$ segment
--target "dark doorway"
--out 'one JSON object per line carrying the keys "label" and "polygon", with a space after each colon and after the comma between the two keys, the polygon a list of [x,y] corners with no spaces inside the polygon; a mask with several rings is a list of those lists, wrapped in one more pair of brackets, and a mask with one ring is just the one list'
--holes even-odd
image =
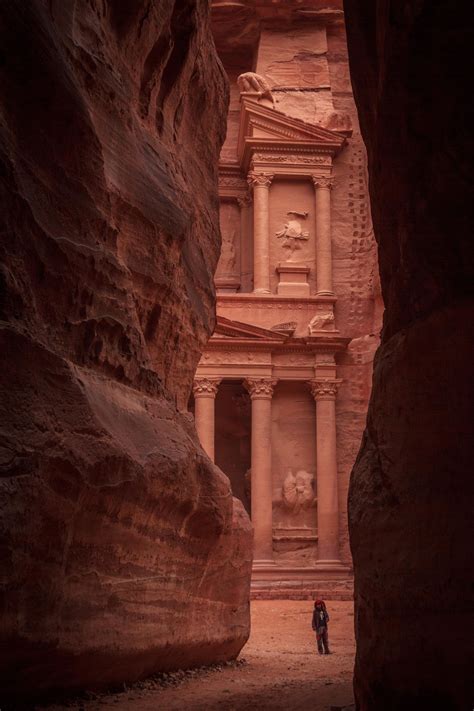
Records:
{"label": "dark doorway", "polygon": [[250,514],[250,480],[246,474],[251,464],[251,407],[250,398],[240,381],[227,380],[221,382],[216,398],[215,421],[215,462],[230,479],[234,496],[240,499]]}

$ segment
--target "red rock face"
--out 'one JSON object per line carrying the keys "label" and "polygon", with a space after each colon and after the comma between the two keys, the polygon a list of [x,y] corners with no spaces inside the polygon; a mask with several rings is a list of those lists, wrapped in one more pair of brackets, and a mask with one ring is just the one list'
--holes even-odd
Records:
{"label": "red rock face", "polygon": [[225,130],[227,86],[209,38],[207,3],[202,0],[124,3],[119,0],[81,3],[65,0],[3,4],[0,15],[1,178],[2,216],[0,417],[2,425],[0,503],[2,590],[2,682],[6,694],[125,681],[156,670],[226,659],[237,655],[249,633],[248,602],[252,530],[240,504],[232,499],[228,481],[204,455],[185,409],[197,360],[215,322],[212,276],[219,252],[216,166]]}
{"label": "red rock face", "polygon": [[467,709],[472,707],[472,591],[470,587],[473,402],[469,386],[472,382],[473,304],[472,198],[467,178],[472,162],[472,122],[464,75],[473,46],[464,26],[468,4],[457,5],[455,14],[448,2],[345,2],[352,78],[368,152],[373,221],[378,242],[382,290],[386,306],[382,343],[376,358],[373,390],[364,440],[352,476],[349,503],[351,542],[355,568],[357,655],[355,681],[358,708],[363,711],[397,710],[406,708]]}

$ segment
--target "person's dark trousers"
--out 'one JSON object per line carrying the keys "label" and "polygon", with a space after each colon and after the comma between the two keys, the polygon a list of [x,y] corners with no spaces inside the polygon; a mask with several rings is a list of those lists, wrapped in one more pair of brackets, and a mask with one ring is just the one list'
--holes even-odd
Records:
{"label": "person's dark trousers", "polygon": [[328,632],[327,627],[321,627],[317,632],[317,640],[318,652],[321,654],[325,653],[326,654],[330,654],[328,638]]}

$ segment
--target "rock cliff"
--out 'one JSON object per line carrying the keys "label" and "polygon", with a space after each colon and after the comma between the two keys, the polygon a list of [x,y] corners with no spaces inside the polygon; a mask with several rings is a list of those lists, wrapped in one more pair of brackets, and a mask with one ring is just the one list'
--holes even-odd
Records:
{"label": "rock cliff", "polygon": [[345,0],[352,81],[368,152],[373,222],[378,243],[382,291],[386,307],[381,346],[376,357],[373,389],[364,441],[352,474],[349,498],[350,535],[355,571],[357,654],[355,676],[355,693],[360,711],[394,711],[402,708],[463,709],[472,708],[472,591],[469,573],[471,567],[472,429],[473,297],[472,200],[470,177],[472,162],[472,103],[464,81],[473,43],[466,24],[469,3],[461,2],[455,9],[447,1],[385,2]]}
{"label": "rock cliff", "polygon": [[186,409],[194,369],[215,321],[212,278],[219,252],[217,161],[225,130],[227,84],[211,43],[206,0],[62,1],[19,3],[4,1],[0,11],[0,140],[2,223],[0,287],[1,419],[0,478],[2,683],[4,694],[29,693],[131,680],[151,672],[236,657],[249,633],[248,599],[251,557],[251,527],[240,503],[232,498],[228,479],[205,457]]}

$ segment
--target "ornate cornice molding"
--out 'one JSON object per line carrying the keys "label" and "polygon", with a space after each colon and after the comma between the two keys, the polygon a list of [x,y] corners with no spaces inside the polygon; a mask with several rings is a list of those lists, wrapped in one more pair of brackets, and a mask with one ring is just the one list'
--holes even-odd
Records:
{"label": "ornate cornice molding", "polygon": [[276,385],[278,380],[266,378],[249,378],[244,381],[244,386],[250,394],[251,399],[261,398],[262,399],[271,399],[275,385]]}
{"label": "ornate cornice molding", "polygon": [[193,385],[193,389],[194,397],[208,397],[210,396],[215,397],[217,393],[218,387],[221,381],[221,378],[202,378],[200,377],[195,379]]}
{"label": "ornate cornice molding", "polygon": [[253,170],[249,172],[247,179],[248,184],[253,188],[259,186],[269,187],[275,175],[266,172],[254,171]]}
{"label": "ornate cornice molding", "polygon": [[314,379],[308,382],[313,397],[317,400],[335,400],[338,389],[342,381],[341,379],[324,379],[320,378],[318,379]]}

